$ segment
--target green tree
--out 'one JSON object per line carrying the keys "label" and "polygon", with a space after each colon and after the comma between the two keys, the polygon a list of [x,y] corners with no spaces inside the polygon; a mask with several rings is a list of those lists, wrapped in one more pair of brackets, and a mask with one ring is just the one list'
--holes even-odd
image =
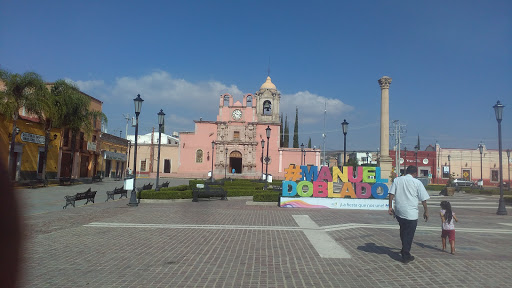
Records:
{"label": "green tree", "polygon": [[284,139],[283,147],[289,147],[289,130],[287,118],[287,114],[285,117],[285,122],[284,135],[283,139]]}
{"label": "green tree", "polygon": [[14,155],[15,139],[16,135],[17,121],[19,117],[19,113],[20,109],[24,108],[26,112],[38,115],[42,112],[38,110],[40,97],[45,94],[47,90],[40,75],[34,72],[27,72],[21,75],[17,73],[11,73],[0,68],[0,79],[6,87],[0,91],[0,100],[2,104],[0,107],[0,112],[12,121],[12,134],[9,155],[9,169],[11,173],[10,178],[14,180],[15,176]]}
{"label": "green tree", "polygon": [[76,148],[76,143],[77,137],[81,131],[89,135],[94,129],[94,124],[99,120],[103,123],[107,123],[108,120],[105,114],[100,111],[94,111],[89,109],[91,100],[88,96],[81,92],[79,90],[74,84],[68,83],[63,80],[58,80],[59,84],[52,89],[52,93],[57,94],[62,108],[61,121],[62,127],[66,127],[70,129],[71,133],[71,152],[70,171],[72,171],[72,166],[74,159],[74,155]]}
{"label": "green tree", "polygon": [[308,146],[308,148],[312,148],[311,139],[311,137],[309,137]]}
{"label": "green tree", "polygon": [[293,148],[299,148],[299,139],[298,130],[298,109],[296,106],[296,114],[294,128],[293,144]]}

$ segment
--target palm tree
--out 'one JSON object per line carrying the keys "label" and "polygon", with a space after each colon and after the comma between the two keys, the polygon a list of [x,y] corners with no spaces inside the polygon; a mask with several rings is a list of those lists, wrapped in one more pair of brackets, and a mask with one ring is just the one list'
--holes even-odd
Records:
{"label": "palm tree", "polygon": [[27,72],[21,75],[17,73],[11,73],[0,68],[0,79],[6,88],[0,91],[0,100],[2,104],[0,107],[0,112],[12,120],[12,134],[9,155],[9,169],[11,173],[11,179],[15,180],[16,168],[14,164],[14,152],[17,123],[19,116],[19,112],[23,107],[26,112],[37,115],[41,114],[38,103],[47,90],[40,75],[34,72]]}
{"label": "palm tree", "polygon": [[52,88],[52,94],[56,95],[61,109],[58,114],[60,118],[59,123],[62,127],[68,127],[71,131],[71,151],[70,171],[72,171],[72,166],[74,159],[74,155],[76,147],[76,138],[80,131],[84,131],[86,134],[90,134],[94,128],[93,123],[99,120],[103,123],[107,123],[107,118],[105,114],[100,111],[93,111],[89,110],[91,101],[90,97],[83,93],[74,85],[63,80],[58,80]]}

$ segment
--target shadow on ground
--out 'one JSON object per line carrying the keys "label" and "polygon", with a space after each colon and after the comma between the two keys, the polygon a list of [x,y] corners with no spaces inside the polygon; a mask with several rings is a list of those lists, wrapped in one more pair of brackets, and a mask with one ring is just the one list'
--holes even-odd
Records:
{"label": "shadow on ground", "polygon": [[384,246],[379,246],[374,243],[365,243],[365,245],[363,246],[358,246],[357,249],[365,252],[377,254],[383,254],[387,255],[392,259],[397,261],[401,261],[402,259],[400,253],[395,251],[392,249],[388,247]]}

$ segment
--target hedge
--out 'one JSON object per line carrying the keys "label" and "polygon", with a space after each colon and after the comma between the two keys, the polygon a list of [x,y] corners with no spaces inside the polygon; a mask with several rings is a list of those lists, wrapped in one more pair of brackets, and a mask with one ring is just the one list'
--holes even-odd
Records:
{"label": "hedge", "polygon": [[262,191],[264,192],[259,192],[254,194],[253,197],[253,201],[256,202],[275,202],[277,203],[279,201],[280,193],[275,191]]}

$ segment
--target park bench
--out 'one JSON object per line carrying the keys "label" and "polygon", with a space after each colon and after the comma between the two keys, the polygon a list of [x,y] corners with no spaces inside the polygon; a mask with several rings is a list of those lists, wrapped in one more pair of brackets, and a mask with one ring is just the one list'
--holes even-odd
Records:
{"label": "park bench", "polygon": [[227,200],[227,193],[219,183],[205,183],[203,188],[201,188],[200,184],[196,185],[196,188],[193,188],[193,202],[198,202],[198,198],[202,198],[219,197],[223,200]]}
{"label": "park bench", "polygon": [[42,179],[38,178],[37,179],[33,179],[28,182],[30,183],[28,183],[31,188],[40,187],[44,187],[48,186],[48,181],[46,179]]}
{"label": "park bench", "polygon": [[96,176],[92,176],[92,182],[98,182],[102,181],[102,179],[101,175],[94,175]]}
{"label": "park bench", "polygon": [[83,192],[77,193],[74,195],[70,195],[64,196],[67,205],[63,206],[63,209],[67,208],[68,205],[73,205],[71,206],[75,207],[75,201],[83,200],[87,200],[85,204],[87,204],[90,202],[94,203],[94,199],[97,192],[98,191],[91,191],[90,187],[87,191]]}
{"label": "park bench", "polygon": [[75,179],[70,178],[72,177],[60,177],[59,180],[59,184],[62,185],[70,185],[78,181]]}
{"label": "park bench", "polygon": [[122,195],[118,198],[120,199],[124,196],[126,199],[127,197],[127,190],[124,189],[124,187],[120,187],[118,188],[114,188],[114,190],[106,192],[107,196],[106,202],[110,199],[114,200],[114,195],[118,194]]}
{"label": "park bench", "polygon": [[159,188],[167,188],[169,185],[169,181],[165,182],[160,185],[159,184]]}
{"label": "park bench", "polygon": [[141,188],[137,188],[137,191],[140,192],[146,190],[151,190],[153,186],[153,184],[149,183],[142,186],[144,187]]}

